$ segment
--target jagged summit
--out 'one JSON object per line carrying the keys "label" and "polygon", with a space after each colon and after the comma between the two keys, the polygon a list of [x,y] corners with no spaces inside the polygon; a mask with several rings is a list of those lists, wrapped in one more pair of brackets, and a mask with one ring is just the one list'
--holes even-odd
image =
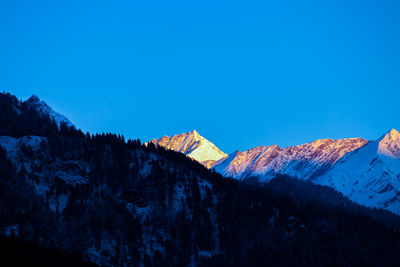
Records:
{"label": "jagged summit", "polygon": [[392,135],[400,136],[400,133],[395,129],[393,127],[389,133]]}
{"label": "jagged summit", "polygon": [[67,126],[72,127],[73,125],[69,119],[53,110],[47,103],[41,100],[38,96],[33,94],[32,96],[25,101],[24,102],[28,107],[33,109],[40,113],[40,114],[49,116],[49,117],[54,119],[59,128],[62,122],[64,122]]}
{"label": "jagged summit", "polygon": [[400,158],[400,133],[396,130],[394,128],[388,132],[382,137],[377,141],[379,141],[378,152],[379,154],[394,158]]}
{"label": "jagged summit", "polygon": [[400,214],[400,203],[399,199],[400,193],[400,187],[399,183],[400,173],[400,135],[397,130],[392,129],[375,141],[371,141],[364,146],[342,158],[342,160],[336,164],[326,173],[314,181],[316,183],[329,186],[340,192],[354,201],[363,205],[374,207],[387,209],[397,214]]}
{"label": "jagged summit", "polygon": [[364,145],[368,142],[361,138],[352,138],[335,140],[329,139],[320,139],[313,142],[300,145],[281,148],[277,145],[256,147],[245,151],[232,154],[227,158],[219,161],[214,165],[215,170],[226,176],[230,176],[241,179],[254,176],[262,177],[261,181],[268,181],[273,178],[277,174],[284,174],[296,177],[306,180],[320,174],[325,171],[347,153]]}
{"label": "jagged summit", "polygon": [[200,136],[198,132],[195,130],[193,130],[189,132],[186,134],[190,134],[198,137]]}
{"label": "jagged summit", "polygon": [[384,134],[376,141],[380,141],[386,138],[397,139],[399,139],[400,137],[400,133],[394,128],[393,128],[389,131],[388,131]]}
{"label": "jagged summit", "polygon": [[204,165],[209,168],[217,161],[227,156],[226,154],[219,149],[212,143],[200,135],[195,129],[191,131],[183,134],[175,135],[171,137],[167,136],[164,136],[158,139],[154,139],[150,141],[156,145],[158,145],[168,149],[183,153],[192,158],[198,161]]}
{"label": "jagged summit", "polygon": [[397,143],[400,142],[400,134],[397,130],[393,128],[394,129],[392,129],[388,132],[386,136],[392,140],[393,141]]}

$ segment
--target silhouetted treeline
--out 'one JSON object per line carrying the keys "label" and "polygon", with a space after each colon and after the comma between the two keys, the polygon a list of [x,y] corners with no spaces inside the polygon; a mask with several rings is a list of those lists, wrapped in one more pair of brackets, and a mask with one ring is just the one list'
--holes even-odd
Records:
{"label": "silhouetted treeline", "polygon": [[[35,126],[25,126],[22,119],[20,127],[16,124],[3,132],[15,137],[24,136],[16,150],[10,151],[0,148],[0,233],[12,236],[73,254],[102,265],[119,266],[291,266],[400,266],[400,236],[396,229],[390,228],[366,215],[354,213],[340,206],[319,204],[311,200],[280,193],[270,189],[225,178],[181,154],[148,144],[144,145],[138,140],[125,140],[123,136],[112,134],[90,135],[64,125],[54,128],[54,122],[46,120]],[[6,105],[18,105],[19,101],[9,95],[2,95],[2,99],[6,112],[14,112]],[[15,114],[10,116],[1,114],[0,129],[6,128]],[[29,135],[42,136],[39,143],[34,143]],[[33,112],[30,116],[41,117]]]}

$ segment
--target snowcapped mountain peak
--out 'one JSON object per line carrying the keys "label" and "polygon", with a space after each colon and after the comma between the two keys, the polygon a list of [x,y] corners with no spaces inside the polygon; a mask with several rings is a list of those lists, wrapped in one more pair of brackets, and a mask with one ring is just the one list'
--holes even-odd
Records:
{"label": "snowcapped mountain peak", "polygon": [[390,133],[398,135],[400,135],[400,134],[396,129],[392,128],[390,132]]}
{"label": "snowcapped mountain peak", "polygon": [[68,127],[72,127],[73,125],[69,120],[69,119],[53,110],[47,103],[41,100],[38,96],[34,95],[33,95],[25,101],[24,102],[28,107],[34,109],[42,115],[46,115],[53,119],[60,128],[61,122],[64,122]]}
{"label": "snowcapped mountain peak", "polygon": [[199,133],[195,130],[190,131],[188,134],[190,134],[197,137],[200,137]]}
{"label": "snowcapped mountain peak", "polygon": [[170,150],[172,150],[183,153],[191,158],[196,160],[201,163],[208,168],[210,168],[217,161],[223,158],[227,157],[227,154],[218,149],[215,145],[205,138],[200,135],[195,129],[189,132],[182,134],[171,136],[173,137],[164,136],[159,139],[154,139],[150,141],[156,145],[158,145]]}
{"label": "snowcapped mountain peak", "polygon": [[378,150],[378,154],[384,155],[393,158],[400,158],[400,134],[397,130],[393,129],[392,130],[385,134],[382,138],[378,139],[379,143]]}
{"label": "snowcapped mountain peak", "polygon": [[365,145],[343,157],[343,159],[333,166],[324,174],[312,182],[319,184],[329,186],[342,193],[354,201],[363,205],[374,207],[387,209],[397,214],[400,214],[400,203],[399,199],[400,193],[400,186],[399,182],[400,174],[400,133],[393,129],[375,141],[370,141]]}
{"label": "snowcapped mountain peak", "polygon": [[203,137],[195,130],[193,130],[185,134],[187,135],[193,138],[195,138],[193,139],[197,141],[201,141],[201,140]]}
{"label": "snowcapped mountain peak", "polygon": [[305,180],[319,175],[325,171],[347,153],[364,145],[368,142],[361,138],[352,138],[335,140],[329,139],[320,139],[310,143],[282,148],[276,145],[256,147],[243,152],[239,152],[230,155],[225,159],[219,161],[213,166],[216,171],[224,175],[242,179],[254,176],[258,176],[262,182],[268,181],[273,178],[277,174],[285,174]]}
{"label": "snowcapped mountain peak", "polygon": [[389,134],[390,138],[396,142],[399,142],[400,138],[400,134],[397,130],[393,128],[388,134]]}

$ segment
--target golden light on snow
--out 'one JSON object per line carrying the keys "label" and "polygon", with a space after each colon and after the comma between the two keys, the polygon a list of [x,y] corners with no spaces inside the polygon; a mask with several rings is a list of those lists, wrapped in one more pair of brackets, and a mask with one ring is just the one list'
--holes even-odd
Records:
{"label": "golden light on snow", "polygon": [[215,162],[223,158],[227,157],[227,155],[219,149],[212,143],[203,137],[195,130],[187,133],[171,136],[173,137],[164,136],[159,139],[154,139],[150,141],[155,144],[163,147],[167,149],[176,151],[185,154],[189,157],[201,163],[208,168],[211,168]]}

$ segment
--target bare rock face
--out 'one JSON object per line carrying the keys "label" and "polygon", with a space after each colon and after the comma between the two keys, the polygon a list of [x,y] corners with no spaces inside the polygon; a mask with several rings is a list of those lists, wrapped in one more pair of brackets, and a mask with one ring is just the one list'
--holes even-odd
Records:
{"label": "bare rock face", "polygon": [[201,163],[208,168],[214,165],[214,163],[222,158],[225,158],[227,155],[219,149],[212,143],[203,137],[195,130],[187,133],[171,136],[173,137],[164,136],[158,139],[154,139],[149,141],[157,146],[161,146],[167,149],[176,151],[180,152],[197,161]]}
{"label": "bare rock face", "polygon": [[286,174],[303,180],[307,180],[321,174],[334,164],[347,153],[365,145],[368,141],[361,138],[350,138],[337,140],[327,139],[323,139],[297,146],[288,147],[283,149],[276,145],[258,147],[242,152],[239,151],[225,159],[221,160],[214,165],[215,170],[226,176],[230,176],[241,179],[253,176],[261,177],[261,181],[268,181],[273,178],[276,174]]}

